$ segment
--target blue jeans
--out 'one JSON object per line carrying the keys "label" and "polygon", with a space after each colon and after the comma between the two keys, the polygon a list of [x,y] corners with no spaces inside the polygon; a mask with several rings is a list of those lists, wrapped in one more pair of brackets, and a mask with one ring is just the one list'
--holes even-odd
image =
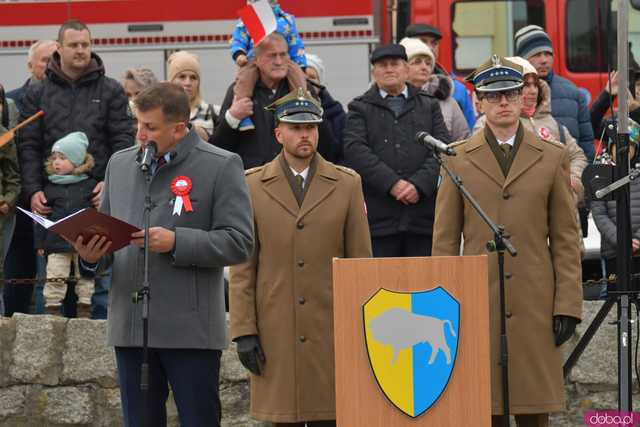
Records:
{"label": "blue jeans", "polygon": [[107,270],[95,277],[95,282],[94,293],[91,300],[92,310],[92,319],[107,319],[108,311],[108,307],[109,291],[111,286],[112,274],[112,270],[110,266]]}

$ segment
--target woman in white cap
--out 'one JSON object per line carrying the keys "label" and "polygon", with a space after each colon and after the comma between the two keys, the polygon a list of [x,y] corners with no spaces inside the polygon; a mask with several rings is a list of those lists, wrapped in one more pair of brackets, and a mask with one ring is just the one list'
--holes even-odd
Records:
{"label": "woman in white cap", "polygon": [[307,68],[305,70],[308,79],[311,83],[317,93],[324,111],[323,117],[329,124],[335,140],[334,152],[336,157],[335,162],[341,164],[343,157],[343,150],[342,143],[343,132],[346,121],[346,114],[341,103],[333,98],[325,85],[326,84],[325,77],[326,69],[322,60],[319,56],[310,53],[306,53]]}
{"label": "woman in white cap", "polygon": [[469,136],[470,132],[468,124],[462,111],[452,95],[454,89],[452,80],[449,76],[441,74],[437,75],[432,73],[436,64],[435,57],[431,49],[424,43],[420,40],[415,38],[404,38],[400,42],[405,48],[408,59],[409,69],[409,76],[408,81],[413,85],[420,88],[425,92],[433,96],[438,99],[439,103],[446,126],[451,136],[451,141],[458,141],[464,139]]}
{"label": "woman in white cap", "polygon": [[198,56],[192,53],[185,51],[179,51],[172,54],[167,61],[168,73],[170,82],[178,84],[183,87],[189,98],[191,111],[190,119],[190,123],[202,139],[207,140],[212,135],[215,122],[219,113],[220,107],[208,103],[202,99],[201,92],[201,66]]}

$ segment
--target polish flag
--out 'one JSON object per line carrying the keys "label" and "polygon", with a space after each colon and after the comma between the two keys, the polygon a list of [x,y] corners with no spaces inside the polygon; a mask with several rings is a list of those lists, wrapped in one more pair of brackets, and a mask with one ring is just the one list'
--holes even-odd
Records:
{"label": "polish flag", "polygon": [[275,15],[271,6],[268,0],[259,0],[249,4],[237,12],[246,27],[254,43],[256,47],[264,38],[277,29],[277,23]]}

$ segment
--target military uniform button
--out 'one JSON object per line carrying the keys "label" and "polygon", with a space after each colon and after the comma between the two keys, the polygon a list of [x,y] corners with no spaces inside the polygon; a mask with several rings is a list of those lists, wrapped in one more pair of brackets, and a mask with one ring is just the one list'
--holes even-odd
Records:
{"label": "military uniform button", "polygon": [[304,297],[300,297],[298,300],[298,301],[300,305],[304,305],[306,301]]}
{"label": "military uniform button", "polygon": [[508,311],[505,313],[505,317],[508,319],[512,317],[512,313]]}
{"label": "military uniform button", "polygon": [[303,343],[306,341],[306,337],[304,336],[300,336],[299,338],[300,342],[304,342]]}
{"label": "military uniform button", "polygon": [[305,264],[304,260],[300,259],[301,260],[298,260],[297,264],[299,267],[303,267]]}
{"label": "military uniform button", "polygon": [[297,224],[297,228],[299,229],[303,229],[304,227],[304,223],[302,222],[298,222]]}
{"label": "military uniform button", "polygon": [[511,196],[509,192],[504,192],[503,195],[503,199],[507,200],[507,198],[508,200]]}
{"label": "military uniform button", "polygon": [[506,273],[505,274],[505,279],[511,279],[513,276],[513,274],[509,272],[508,272]]}

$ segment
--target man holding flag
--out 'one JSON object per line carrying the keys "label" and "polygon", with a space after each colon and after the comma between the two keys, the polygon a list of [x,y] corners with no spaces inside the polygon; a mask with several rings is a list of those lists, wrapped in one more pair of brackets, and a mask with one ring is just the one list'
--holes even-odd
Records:
{"label": "man holding flag", "polygon": [[[243,161],[245,169],[260,166],[274,159],[282,150],[275,138],[273,113],[264,108],[297,88],[310,89],[306,76],[298,64],[292,60],[292,45],[300,41],[295,30],[295,22],[292,16],[286,20],[289,24],[283,24],[275,17],[268,0],[260,0],[250,4],[239,12],[251,36],[251,40],[245,31],[244,37],[249,41],[247,46],[256,46],[240,52],[256,59],[241,67],[238,77],[228,90],[221,109],[220,120],[209,142],[227,150],[239,154]],[[326,160],[334,161],[334,139],[328,123],[322,123],[319,128],[320,135],[318,151]],[[295,51],[305,54],[302,47]],[[235,46],[232,40],[232,53]],[[240,58],[234,53],[234,58]]]}
{"label": "man holding flag", "polygon": [[[294,16],[283,11],[276,0],[248,0],[246,6],[238,12],[240,19],[233,32],[230,41],[230,46],[232,58],[240,68],[234,89],[234,93],[237,98],[250,97],[253,92],[259,76],[258,69],[253,61],[255,48],[271,33],[276,32],[284,36],[288,46],[289,59],[293,62],[289,65],[287,77],[291,90],[295,90],[299,87],[305,87],[305,74],[301,67],[305,68],[307,64],[303,42],[298,33]],[[247,117],[240,122],[239,131],[253,130],[254,126],[251,118]]]}

